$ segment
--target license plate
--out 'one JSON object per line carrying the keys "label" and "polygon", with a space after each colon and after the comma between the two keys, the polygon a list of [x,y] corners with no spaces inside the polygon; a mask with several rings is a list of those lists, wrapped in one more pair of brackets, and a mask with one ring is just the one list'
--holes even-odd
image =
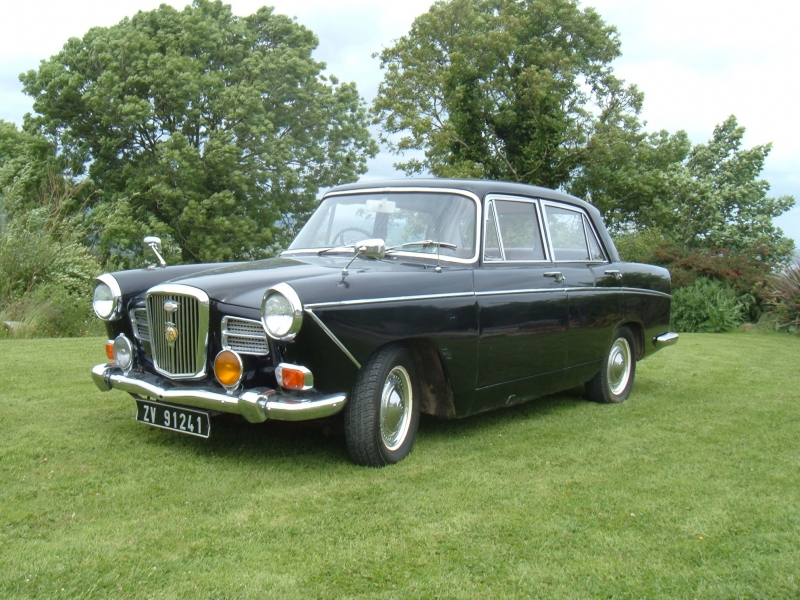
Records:
{"label": "license plate", "polygon": [[166,404],[149,402],[136,399],[137,409],[136,420],[152,426],[201,437],[208,438],[210,433],[210,419],[207,412]]}

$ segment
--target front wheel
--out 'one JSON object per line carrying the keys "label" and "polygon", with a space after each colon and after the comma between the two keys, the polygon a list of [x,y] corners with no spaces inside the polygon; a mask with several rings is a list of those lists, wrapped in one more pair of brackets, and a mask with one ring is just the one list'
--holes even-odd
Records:
{"label": "front wheel", "polygon": [[599,372],[586,384],[587,395],[590,400],[603,403],[620,403],[627,399],[633,385],[636,364],[635,347],[635,339],[631,330],[627,327],[621,327],[616,331],[610,348],[603,362]]}
{"label": "front wheel", "polygon": [[350,398],[344,408],[344,425],[346,441],[351,458],[357,464],[376,467],[397,463],[410,453],[415,439],[419,421],[419,387],[416,367],[413,357],[407,347],[392,345],[383,348],[371,356],[359,373]]}

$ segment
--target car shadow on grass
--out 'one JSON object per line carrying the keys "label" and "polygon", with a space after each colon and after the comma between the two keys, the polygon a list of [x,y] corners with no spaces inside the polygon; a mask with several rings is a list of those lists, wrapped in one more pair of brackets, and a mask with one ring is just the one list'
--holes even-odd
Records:
{"label": "car shadow on grass", "polygon": [[[284,462],[290,467],[300,460],[309,466],[349,462],[341,417],[316,422],[286,422],[272,421],[259,424],[252,424],[237,416],[221,415],[212,419],[211,437],[204,439],[143,426],[144,431],[138,433],[147,443],[217,459],[256,461],[268,461],[273,467]],[[491,435],[508,423],[529,419],[538,419],[550,414],[574,410],[586,402],[582,386],[524,403],[475,415],[463,419],[445,420],[422,414],[418,435],[431,440],[454,437]]]}

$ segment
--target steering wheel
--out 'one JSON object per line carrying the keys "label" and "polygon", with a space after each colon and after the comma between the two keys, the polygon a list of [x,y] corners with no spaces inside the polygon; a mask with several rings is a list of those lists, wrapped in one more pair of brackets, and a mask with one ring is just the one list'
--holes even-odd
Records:
{"label": "steering wheel", "polygon": [[344,236],[345,232],[354,231],[365,234],[368,238],[372,238],[372,233],[360,228],[356,227],[345,227],[338,232],[333,238],[331,243],[335,246],[337,246],[336,241],[339,238],[341,238],[341,246],[344,246],[346,244]]}

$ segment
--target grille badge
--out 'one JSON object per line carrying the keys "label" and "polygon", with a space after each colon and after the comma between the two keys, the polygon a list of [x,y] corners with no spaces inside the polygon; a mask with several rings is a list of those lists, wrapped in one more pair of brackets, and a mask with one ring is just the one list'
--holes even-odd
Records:
{"label": "grille badge", "polygon": [[165,337],[170,347],[173,347],[175,343],[179,336],[179,332],[174,323],[167,322],[165,330]]}
{"label": "grille badge", "polygon": [[171,314],[177,311],[179,304],[176,300],[167,300],[163,303],[163,307],[166,312]]}

